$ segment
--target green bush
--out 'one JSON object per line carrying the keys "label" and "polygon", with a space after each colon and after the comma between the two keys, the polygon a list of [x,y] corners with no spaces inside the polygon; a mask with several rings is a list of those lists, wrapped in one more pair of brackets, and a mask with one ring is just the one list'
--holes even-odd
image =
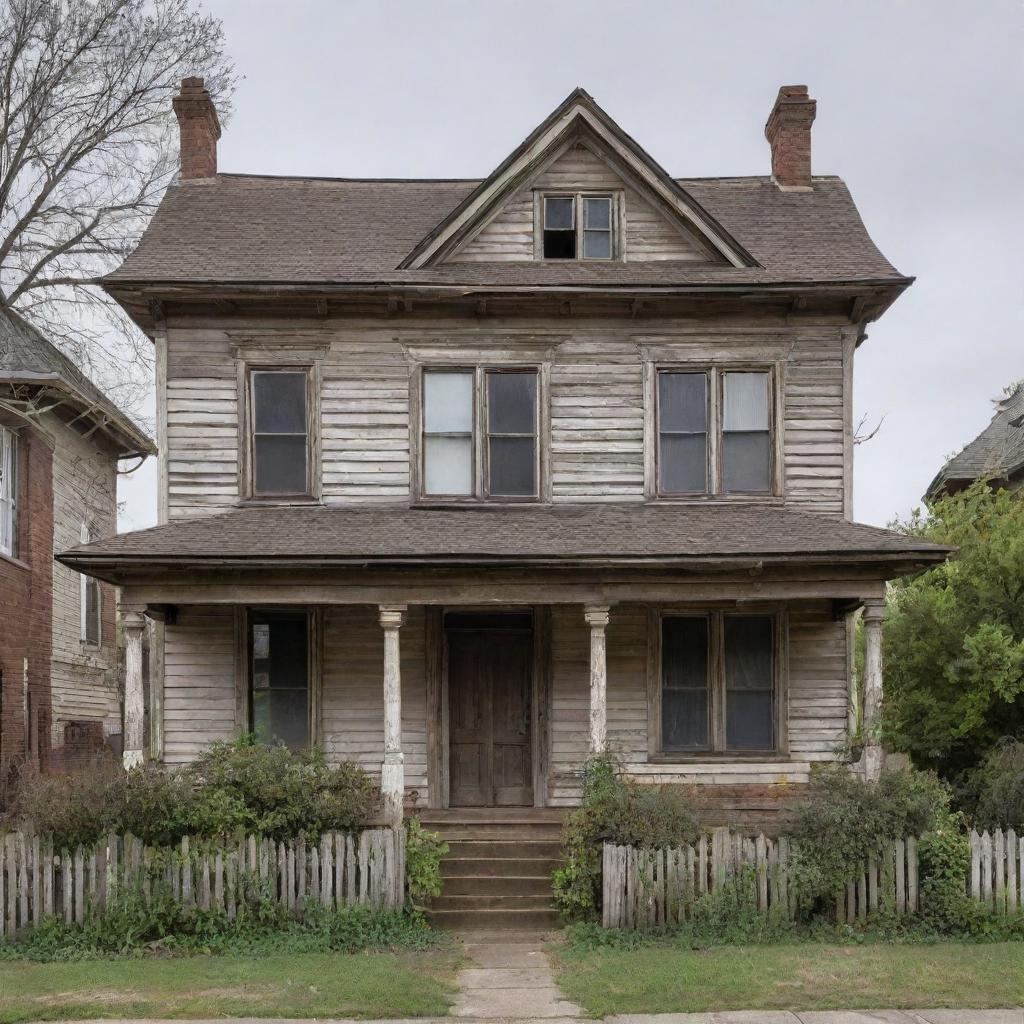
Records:
{"label": "green bush", "polygon": [[378,805],[378,791],[364,771],[351,763],[329,766],[321,749],[293,752],[283,746],[260,746],[247,737],[232,743],[215,743],[193,763],[172,772],[149,766],[126,773],[114,766],[98,767],[67,775],[27,775],[18,786],[12,820],[30,822],[37,832],[52,836],[58,848],[92,843],[108,832],[130,832],[150,845],[172,845],[186,835],[214,838],[242,832],[269,835],[278,840],[302,835],[314,842],[324,830],[354,831],[366,827]]}
{"label": "green bush", "polygon": [[1019,832],[1024,830],[1024,740],[1005,738],[988,753],[979,767],[970,773],[962,796],[967,806],[973,809],[973,821],[980,829],[1013,828]]}
{"label": "green bush", "polygon": [[809,799],[797,809],[792,836],[796,841],[792,866],[794,883],[804,908],[813,908],[822,902],[830,902],[861,870],[870,855],[880,855],[886,842],[910,836],[920,836],[931,828],[938,813],[949,807],[949,792],[934,774],[914,771],[885,771],[877,782],[867,782],[841,765],[828,765],[813,773]]}
{"label": "green bush", "polygon": [[606,842],[643,848],[662,848],[692,842],[697,836],[696,822],[685,800],[677,789],[637,784],[622,778],[616,758],[606,754],[591,758],[584,767],[582,804],[567,819],[562,835],[563,863],[552,875],[555,904],[568,921],[593,919],[600,910],[602,845]]}
{"label": "green bush", "polygon": [[440,865],[443,858],[449,851],[449,845],[442,841],[439,834],[425,829],[417,818],[412,818],[406,824],[406,877],[408,897],[413,908],[419,909],[420,905],[440,895],[443,884]]}

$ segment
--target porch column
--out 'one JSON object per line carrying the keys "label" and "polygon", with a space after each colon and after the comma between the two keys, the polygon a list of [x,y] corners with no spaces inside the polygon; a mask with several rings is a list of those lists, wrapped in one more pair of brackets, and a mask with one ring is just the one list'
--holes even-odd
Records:
{"label": "porch column", "polygon": [[883,755],[880,733],[881,727],[881,708],[883,696],[882,625],[885,614],[885,602],[881,600],[865,601],[863,617],[865,638],[863,730],[865,778],[869,781],[876,781],[881,774]]}
{"label": "porch column", "polygon": [[605,631],[609,621],[609,605],[586,605],[584,611],[586,621],[590,627],[590,753],[595,754],[604,753],[607,745],[607,677],[606,636]]}
{"label": "porch column", "polygon": [[384,726],[385,752],[381,778],[381,787],[384,817],[388,824],[394,827],[400,827],[403,817],[404,783],[404,756],[401,743],[401,687],[399,630],[404,621],[405,605],[379,605],[379,623],[384,630]]}
{"label": "porch column", "polygon": [[123,741],[123,763],[126,770],[136,767],[144,763],[144,720],[143,659],[143,635],[146,628],[146,621],[143,615],[136,611],[127,611],[122,614],[121,620],[125,638],[125,667]]}

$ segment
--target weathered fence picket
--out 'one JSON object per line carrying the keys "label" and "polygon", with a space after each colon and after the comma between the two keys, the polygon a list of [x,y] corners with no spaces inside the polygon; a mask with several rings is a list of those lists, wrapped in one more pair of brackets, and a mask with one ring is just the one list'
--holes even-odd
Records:
{"label": "weathered fence picket", "polygon": [[974,900],[981,902],[994,912],[1001,915],[1017,913],[1024,909],[1024,838],[1019,838],[1013,829],[996,829],[994,834],[974,831],[970,832],[971,860],[969,890]]}
{"label": "weathered fence picket", "polygon": [[380,908],[399,908],[405,900],[405,838],[402,830],[373,829],[355,836],[338,832],[326,832],[316,846],[301,839],[277,843],[265,836],[249,836],[216,844],[187,836],[174,849],[145,846],[136,836],[105,835],[94,847],[55,851],[52,842],[30,832],[9,832],[0,836],[0,938],[11,937],[53,915],[70,925],[113,906],[122,892],[134,891],[149,899],[159,886],[168,890],[187,907],[217,910],[234,919],[240,906],[254,895],[257,884],[261,893],[299,914],[308,901],[330,907],[361,903]]}

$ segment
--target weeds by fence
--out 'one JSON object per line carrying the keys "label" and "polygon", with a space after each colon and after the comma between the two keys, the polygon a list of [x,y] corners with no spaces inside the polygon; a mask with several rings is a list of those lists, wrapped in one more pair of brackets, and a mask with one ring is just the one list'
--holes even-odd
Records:
{"label": "weeds by fence", "polygon": [[377,829],[354,835],[337,832],[324,833],[317,844],[298,839],[281,842],[257,835],[215,843],[187,837],[175,848],[148,847],[132,835],[111,835],[93,847],[57,851],[44,839],[27,831],[10,832],[0,838],[0,937],[11,936],[53,915],[67,923],[81,922],[90,914],[102,913],[120,891],[135,890],[148,896],[161,886],[185,907],[222,911],[233,919],[241,902],[258,886],[260,893],[298,914],[308,901],[331,907],[357,903],[384,908],[400,908],[405,897],[405,838],[403,830]]}

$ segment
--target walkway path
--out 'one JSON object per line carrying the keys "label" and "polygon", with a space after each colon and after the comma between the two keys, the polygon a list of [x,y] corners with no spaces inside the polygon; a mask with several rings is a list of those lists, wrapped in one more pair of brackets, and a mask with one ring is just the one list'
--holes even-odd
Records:
{"label": "walkway path", "polygon": [[548,957],[544,949],[546,937],[543,933],[509,931],[497,932],[465,932],[462,937],[466,953],[471,962],[458,976],[459,995],[451,1012],[457,1017],[477,1019],[541,1018],[550,1022],[584,1016],[580,1007],[564,999],[556,986]]}

